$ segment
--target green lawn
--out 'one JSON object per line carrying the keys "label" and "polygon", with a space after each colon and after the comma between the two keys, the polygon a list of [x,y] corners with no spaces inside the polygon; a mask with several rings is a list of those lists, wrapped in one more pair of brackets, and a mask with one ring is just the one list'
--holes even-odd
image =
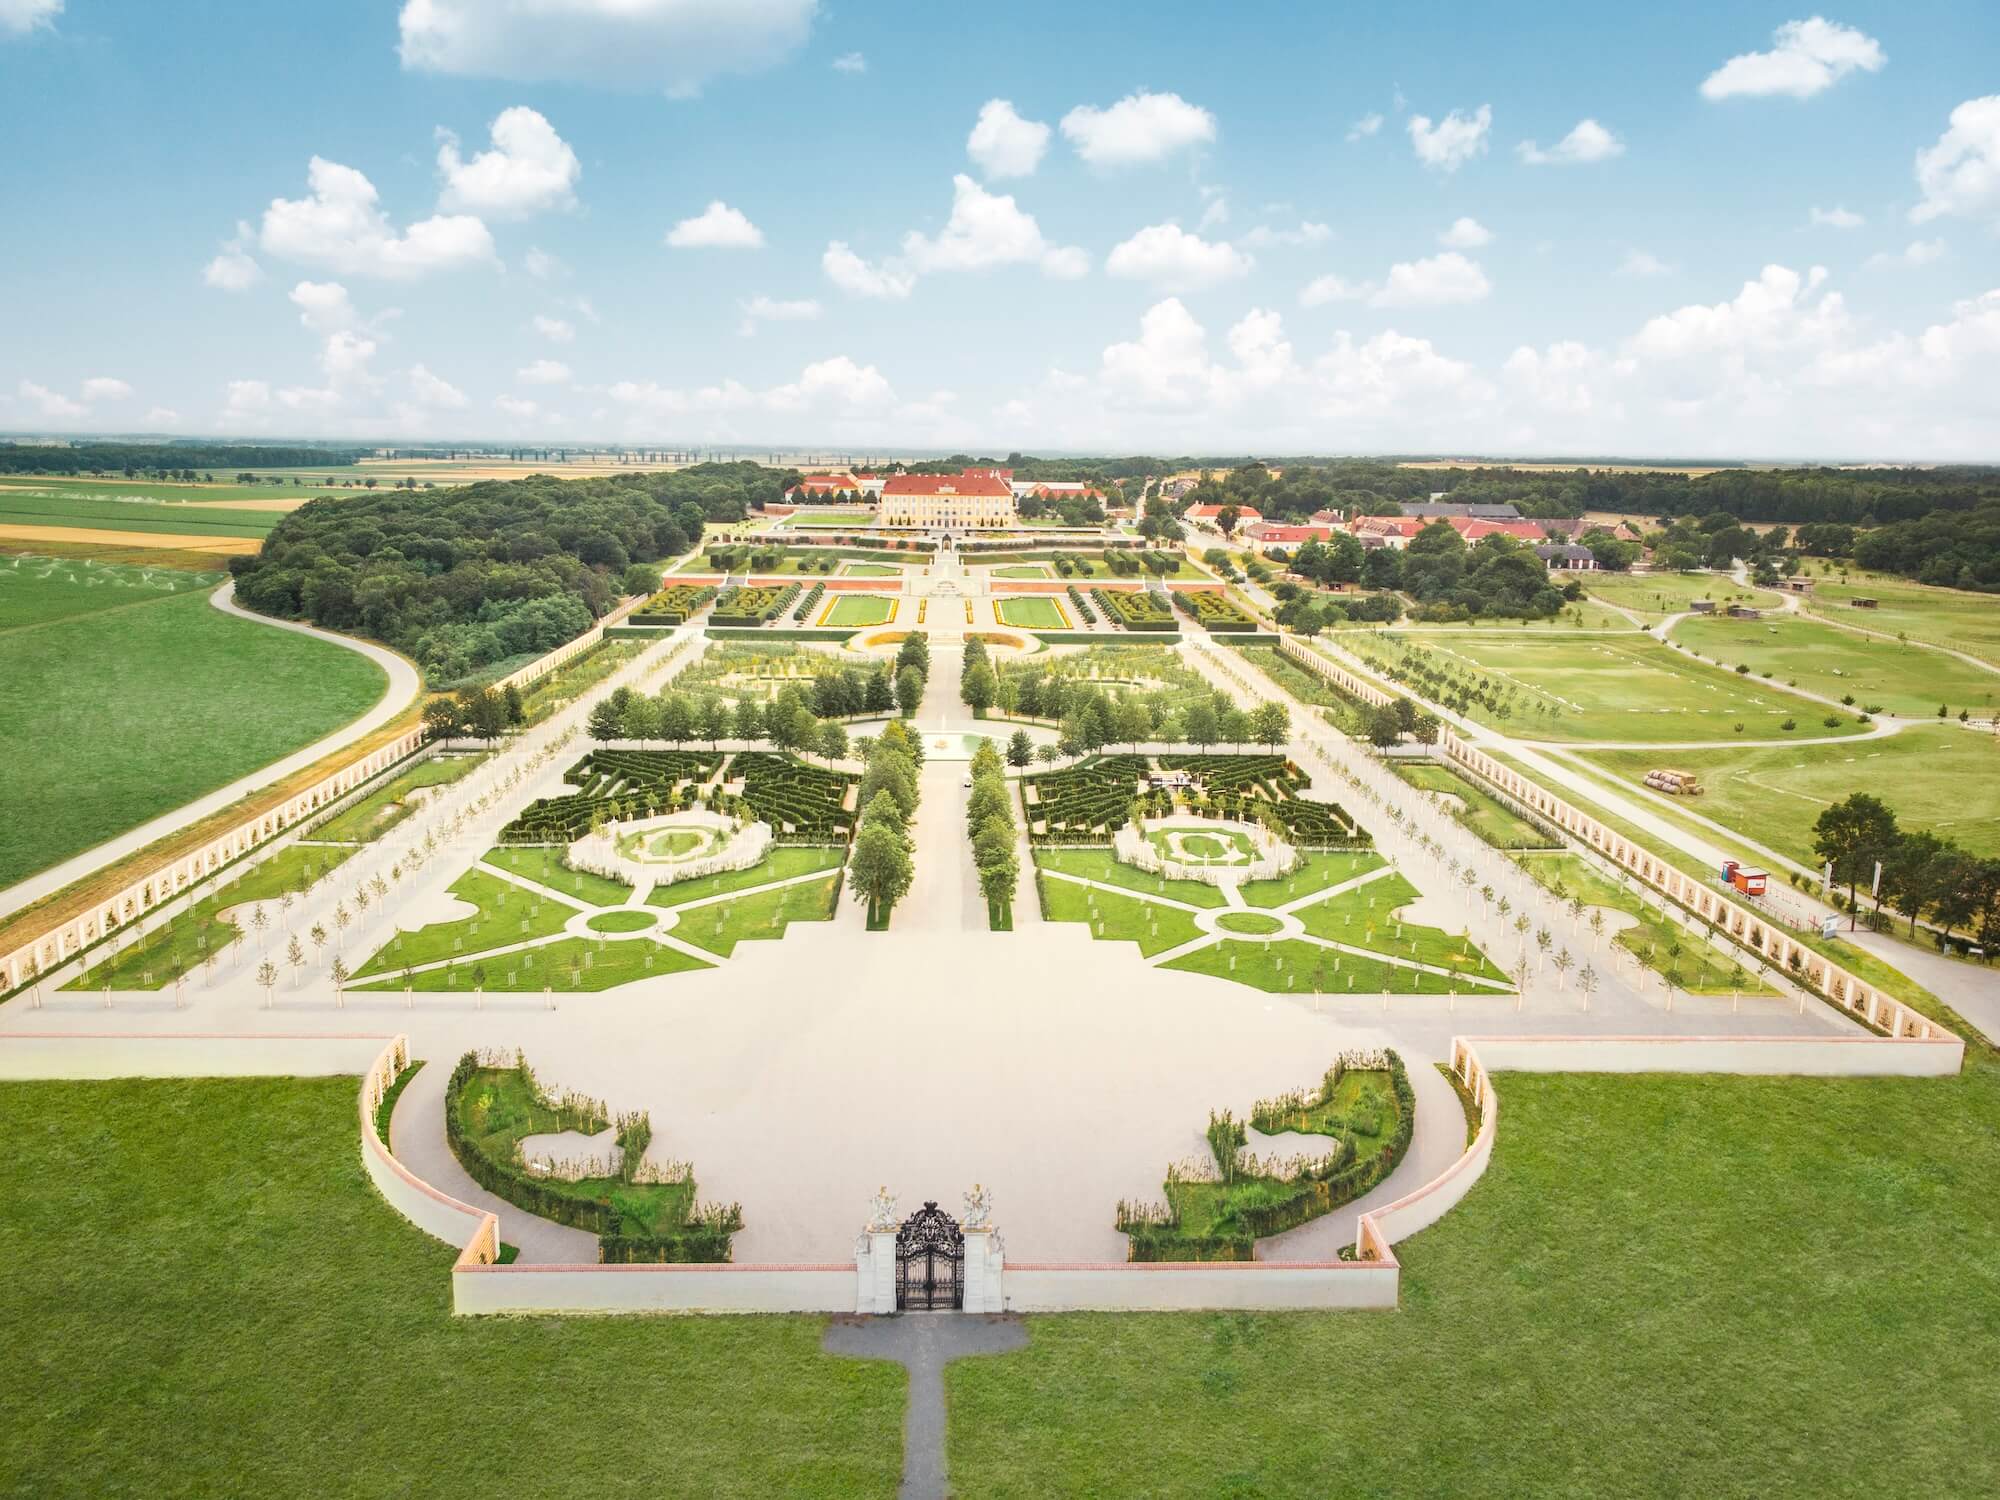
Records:
{"label": "green lawn", "polygon": [[1294,939],[1274,942],[1228,939],[1194,950],[1166,964],[1165,968],[1204,974],[1271,992],[1379,994],[1383,992],[1444,994],[1455,987],[1466,993],[1498,993],[1457,984],[1450,978],[1338,952]]}
{"label": "green lawn", "polygon": [[[108,968],[101,961],[64,987],[68,989],[101,989],[108,979],[114,989],[163,989],[178,972],[197,972],[208,953],[222,954],[221,964],[255,964],[252,956],[261,952],[283,965],[285,915],[278,904],[286,893],[299,894],[359,851],[354,848],[293,844],[269,856],[152,932],[140,943],[122,950]],[[237,910],[232,921],[221,920],[220,912],[264,904],[268,923],[261,947],[248,910]],[[245,946],[230,958],[229,947],[240,930]]]}
{"label": "green lawn", "polygon": [[[2000,1166],[2000,1068],[1985,1060],[1946,1080],[1557,1075],[1500,1077],[1503,1124],[1484,1179],[1439,1224],[1396,1247],[1404,1267],[1400,1310],[1392,1314],[1077,1315],[1031,1319],[1028,1350],[947,1367],[952,1482],[965,1494],[995,1500],[1142,1492],[1156,1499],[1328,1495],[1587,1497],[1968,1496],[2000,1491],[2000,1454],[1983,1415],[2000,1408],[2000,1197],[1990,1190]],[[1914,1260],[1856,1254],[1867,1247],[1908,1246]]]}
{"label": "green lawn", "polygon": [[824,626],[843,628],[859,628],[884,624],[894,619],[897,611],[897,601],[885,596],[845,594],[834,598],[817,623]]}
{"label": "green lawn", "polygon": [[999,623],[1019,629],[1036,630],[1065,630],[1070,628],[1070,622],[1063,607],[1052,597],[1028,595],[996,599],[994,606],[996,619]]}
{"label": "green lawn", "polygon": [[843,862],[843,851],[833,847],[783,845],[774,847],[764,860],[746,869],[654,887],[648,899],[655,906],[676,906],[737,890],[763,885],[824,869],[837,869]]}
{"label": "green lawn", "polygon": [[1193,866],[1201,866],[1214,863],[1250,863],[1256,854],[1245,834],[1232,830],[1220,830],[1189,825],[1163,825],[1147,830],[1148,840],[1160,856]]}
{"label": "green lawn", "polygon": [[1306,856],[1292,873],[1282,878],[1244,883],[1239,892],[1246,905],[1269,908],[1282,906],[1292,901],[1345,882],[1384,866],[1386,860],[1369,849],[1314,854]]}
{"label": "green lawn", "polygon": [[587,872],[570,870],[562,864],[563,849],[546,846],[499,846],[484,855],[484,862],[589,904],[601,906],[620,906],[632,896],[631,886]]}
{"label": "green lawn", "polygon": [[1495,980],[1507,977],[1465,938],[1434,927],[1399,921],[1396,911],[1419,898],[1421,893],[1398,873],[1393,873],[1326,900],[1294,911],[1311,936],[1375,952]]}
{"label": "green lawn", "polygon": [[1143,872],[1118,860],[1108,849],[1087,847],[1079,848],[1041,847],[1034,851],[1035,862],[1038,866],[1121,887],[1146,895],[1157,895],[1198,907],[1213,908],[1227,905],[1227,898],[1215,887],[1192,880],[1169,880]]}
{"label": "green lawn", "polygon": [[1437,763],[1397,761],[1391,767],[1405,782],[1428,792],[1440,792],[1459,800],[1458,819],[1489,845],[1503,850],[1554,847],[1552,839],[1485,790],[1446,765]]}
{"label": "green lawn", "polygon": [[1587,595],[1630,611],[1653,624],[1671,614],[1687,612],[1696,600],[1707,599],[1716,601],[1719,609],[1731,602],[1747,602],[1759,607],[1774,607],[1780,600],[1772,591],[1737,585],[1727,574],[1708,573],[1690,574],[1663,572],[1644,574],[1597,572],[1584,579]]}
{"label": "green lawn", "polygon": [[822,1318],[453,1318],[449,1272],[456,1250],[416,1230],[378,1197],[357,1157],[354,1078],[0,1083],[0,1197],[1,1317],[11,1368],[0,1395],[0,1489],[41,1500],[92,1500],[107,1495],[372,1497],[437,1493],[443,1475],[473,1473],[503,1494],[893,1497],[898,1484],[905,1378],[896,1366],[821,1355]]}
{"label": "green lawn", "polygon": [[1640,633],[1553,638],[1474,632],[1418,636],[1392,632],[1342,637],[1343,642],[1384,670],[1394,666],[1415,669],[1409,647],[1417,647],[1422,663],[1451,673],[1459,683],[1483,683],[1497,707],[1473,703],[1468,714],[1526,740],[1676,741],[1733,738],[1739,721],[1750,738],[1776,738],[1785,719],[1797,720],[1800,734],[1862,733],[1850,716],[1834,731],[1820,726],[1824,707],[1778,688],[1692,659],[1690,655]]}
{"label": "green lawn", "polygon": [[901,577],[902,568],[887,565],[861,562],[850,562],[842,567],[839,577],[892,578]]}
{"label": "green lawn", "polygon": [[[1539,884],[1590,907],[1602,907],[1638,918],[1638,923],[1619,932],[1613,941],[1640,959],[1647,968],[1670,977],[1679,988],[1690,994],[1775,994],[1773,990],[1756,979],[1748,957],[1737,963],[1738,951],[1725,942],[1721,948],[1697,937],[1663,916],[1660,910],[1574,853],[1522,855],[1519,860]],[[1567,947],[1581,964],[1593,961],[1601,940],[1570,922],[1553,931],[1553,950]]]}
{"label": "green lawn", "polygon": [[[1828,567],[1808,566],[1816,587],[1804,603],[1812,612],[1863,628],[1945,645],[2000,664],[2000,595],[1930,587],[1887,575],[1851,570],[1843,580]],[[1861,596],[1877,600],[1873,610],[1855,609],[1850,601]]]}
{"label": "green lawn", "polygon": [[[1858,743],[1672,752],[1672,766],[1697,772],[1706,791],[1685,804],[1689,812],[1700,814],[1810,866],[1818,864],[1811,827],[1823,808],[1857,790],[1867,790],[1891,805],[1903,826],[1937,832],[1982,855],[2000,855],[2000,750],[1991,734],[1970,732],[1954,726],[1910,729],[1891,737]],[[1659,752],[1581,752],[1589,762],[1630,785],[1662,761]]]}
{"label": "green lawn", "polygon": [[1013,581],[1046,580],[1054,576],[1050,568],[1038,565],[1001,566],[991,570],[991,576],[996,579]]}
{"label": "green lawn", "polygon": [[0,558],[0,632],[154,601],[184,592],[206,592],[227,576],[219,572],[190,572],[176,569],[99,563],[87,559],[7,556]]}
{"label": "green lawn", "polygon": [[1178,908],[1089,888],[1069,881],[1042,876],[1038,879],[1044,920],[1088,923],[1095,939],[1136,942],[1147,958],[1195,939],[1201,934],[1192,915]]}
{"label": "green lawn", "polygon": [[310,836],[319,841],[365,843],[374,840],[413,814],[422,803],[411,795],[421,789],[446,786],[462,778],[487,758],[482,754],[434,756],[397,775],[384,786],[315,829]]}
{"label": "green lawn", "polygon": [[1283,924],[1279,919],[1265,912],[1257,911],[1230,911],[1217,917],[1217,925],[1227,931],[1244,935],[1267,935],[1281,930]]}
{"label": "green lawn", "polygon": [[343,647],[216,611],[201,592],[181,592],[130,608],[101,611],[0,632],[0,808],[6,808],[7,832],[0,840],[0,888],[62,861],[268,764],[332,732],[367,710],[387,689],[383,672],[366,658]]}
{"label": "green lawn", "polygon": [[[547,984],[562,992],[596,992],[643,979],[712,967],[699,959],[651,940],[616,939],[609,940],[566,937],[539,946],[496,954],[468,954],[462,962],[413,974],[408,985],[417,992],[471,994],[483,969],[485,991],[497,993],[537,993]],[[401,992],[405,982],[398,974],[352,988],[382,992]]]}
{"label": "green lawn", "polygon": [[[55,480],[36,485],[0,487],[0,524],[174,534],[192,536],[261,538],[283,517],[279,512],[229,509],[162,500],[134,489],[81,490]],[[191,495],[213,498],[198,491],[187,491]]]}
{"label": "green lawn", "polygon": [[594,914],[586,919],[585,925],[595,931],[610,933],[626,933],[647,930],[658,926],[660,918],[650,910],[630,908],[615,908]]}
{"label": "green lawn", "polygon": [[838,874],[822,880],[810,880],[684,912],[673,936],[727,958],[740,941],[780,939],[791,922],[831,920],[841,884]]}
{"label": "green lawn", "polygon": [[[1852,695],[1858,708],[1876,704],[1891,713],[1905,716],[1932,715],[1942,703],[1954,714],[1964,707],[1984,719],[2000,701],[2000,672],[1979,667],[1938,650],[1860,636],[1810,617],[1766,617],[1757,621],[1690,617],[1675,628],[1672,639],[1733,669],[1747,664],[1756,678],[1766,674],[1835,700]],[[1822,710],[1810,707],[1798,717],[1817,729]]]}
{"label": "green lawn", "polygon": [[452,895],[479,908],[476,913],[451,921],[433,923],[392,937],[354,973],[358,979],[394,972],[408,966],[466,957],[559,932],[575,913],[574,908],[512,884],[475,867],[464,874],[449,888]]}

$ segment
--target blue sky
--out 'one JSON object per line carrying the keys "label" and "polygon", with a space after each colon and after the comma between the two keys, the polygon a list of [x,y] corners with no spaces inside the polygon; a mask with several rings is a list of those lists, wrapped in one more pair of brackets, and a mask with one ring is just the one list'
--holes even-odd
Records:
{"label": "blue sky", "polygon": [[9,214],[0,219],[0,429],[911,447],[2000,458],[2000,8],[1987,3],[1850,4],[1822,16],[1789,4],[1582,5],[816,5],[810,0],[405,0],[288,4],[0,0],[0,124]]}

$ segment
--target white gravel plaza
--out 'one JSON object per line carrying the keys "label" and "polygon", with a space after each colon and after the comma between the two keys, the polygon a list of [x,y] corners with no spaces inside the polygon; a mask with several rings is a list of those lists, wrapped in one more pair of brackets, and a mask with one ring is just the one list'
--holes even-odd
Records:
{"label": "white gravel plaza", "polygon": [[[453,994],[349,991],[339,1006],[322,961],[281,980],[267,1009],[254,936],[182,994],[42,990],[40,1008],[17,996],[0,1019],[8,1032],[410,1036],[414,1055],[429,1061],[396,1112],[396,1151],[444,1190],[489,1203],[457,1170],[442,1142],[441,1088],[466,1047],[522,1047],[541,1078],[653,1116],[656,1154],[693,1161],[703,1198],[742,1203],[738,1262],[841,1261],[849,1256],[870,1195],[885,1183],[909,1206],[931,1197],[949,1205],[977,1181],[992,1189],[1010,1257],[1018,1261],[1122,1261],[1125,1241],[1110,1227],[1119,1198],[1159,1198],[1166,1164],[1199,1153],[1210,1108],[1246,1109],[1257,1097],[1315,1083],[1338,1051],[1390,1044],[1403,1053],[1419,1095],[1416,1137],[1404,1166],[1368,1200],[1260,1246],[1266,1258],[1321,1258],[1352,1237],[1356,1213],[1426,1180],[1464,1145],[1458,1101],[1432,1068],[1457,1032],[1856,1034],[1853,1025],[1811,1001],[1668,997],[1599,953],[1602,986],[1584,1011],[1575,987],[1533,977],[1524,995],[1293,997],[1151,965],[1133,944],[1094,940],[1082,923],[1044,924],[1037,908],[1025,845],[1013,933],[990,933],[963,831],[964,763],[928,763],[915,830],[917,881],[885,934],[865,932],[860,905],[845,896],[834,922],[794,922],[780,942],[746,942],[714,967],[586,994]],[[303,933],[362,879],[404,855],[539,749],[580,723],[597,697],[623,682],[655,689],[704,649],[699,631],[680,630],[353,860],[289,917]],[[1425,894],[1430,919],[1465,927],[1502,968],[1512,967],[1519,941],[1474,898],[1447,892],[1445,871],[1333,774],[1323,755],[1391,792],[1385,773],[1294,701],[1292,757],[1314,775],[1314,794],[1341,801]],[[375,903],[339,945],[350,967],[440,910],[446,890],[529,800],[558,791],[563,771],[589,748],[580,735],[462,826],[383,909]],[[1419,825],[1586,957],[1592,941],[1497,854],[1404,790],[1397,797]],[[919,721],[927,736],[975,728],[956,701],[958,650],[934,637],[933,685]],[[503,1223],[528,1260],[577,1258],[582,1238],[503,1206]],[[1284,696],[1236,655],[1203,640],[1182,653],[1215,681]]]}

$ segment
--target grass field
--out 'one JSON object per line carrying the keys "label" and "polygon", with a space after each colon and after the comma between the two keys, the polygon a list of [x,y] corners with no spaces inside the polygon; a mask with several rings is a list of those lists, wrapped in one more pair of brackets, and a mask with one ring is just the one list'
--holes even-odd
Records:
{"label": "grass field", "polygon": [[383,672],[365,657],[342,647],[216,611],[201,592],[182,592],[145,603],[0,631],[0,806],[7,810],[8,832],[0,840],[0,887],[66,859],[286,755],[351,721],[379,699],[386,686]]}
{"label": "grass field", "polygon": [[648,904],[665,907],[675,906],[717,895],[840,866],[843,860],[842,850],[831,847],[785,845],[774,847],[764,860],[746,869],[655,886],[648,898]]}
{"label": "grass field", "polygon": [[1022,596],[997,599],[994,603],[995,618],[998,623],[1020,629],[1037,630],[1065,630],[1071,628],[1067,612],[1055,598],[1040,596]]}
{"label": "grass field", "polygon": [[[1748,959],[1726,941],[1716,945],[1691,936],[1633,889],[1621,884],[1575,853],[1533,853],[1520,856],[1520,862],[1537,882],[1563,899],[1631,916],[1637,921],[1617,932],[1613,942],[1689,994],[1726,994],[1767,995],[1776,993],[1755,978]],[[1552,931],[1556,951],[1567,947],[1581,964],[1594,961],[1603,939],[1587,929],[1588,916],[1579,921],[1572,916],[1565,930]]]}
{"label": "grass field", "polygon": [[[1520,619],[1481,618],[1477,627],[1482,630],[1504,630],[1517,633],[1559,634],[1566,631],[1591,630],[1632,630],[1637,628],[1626,615],[1586,597],[1574,603],[1567,603],[1558,615],[1544,618]],[[1468,628],[1463,625],[1429,625],[1416,621],[1409,621],[1397,627],[1415,634],[1438,632],[1447,633]],[[1328,602],[1339,602],[1339,594],[1327,596]]]}
{"label": "grass field", "polygon": [[[414,992],[471,994],[476,987],[492,993],[537,993],[546,985],[565,992],[597,992],[635,981],[712,967],[680,951],[648,940],[607,940],[567,937],[541,946],[501,953],[474,954],[451,966],[412,974],[408,985]],[[401,992],[405,982],[399,974],[352,987],[379,992]]]}
{"label": "grass field", "polygon": [[436,755],[397,775],[384,786],[314,829],[310,837],[321,842],[371,842],[413,814],[424,801],[414,794],[458,781],[486,759],[484,754]]}
{"label": "grass field", "polygon": [[[1950,726],[1913,728],[1891,737],[1857,744],[1673,752],[1675,768],[1697,772],[1706,790],[1687,807],[1810,866],[1819,862],[1812,848],[1811,826],[1823,808],[1857,790],[1867,790],[1893,807],[1902,826],[1936,832],[1981,855],[2000,856],[2000,747],[1991,735]],[[1659,754],[1644,752],[1585,752],[1578,755],[1630,785],[1659,763]]]}
{"label": "grass field", "polygon": [[1143,895],[1159,895],[1194,906],[1216,908],[1226,905],[1227,899],[1218,888],[1193,880],[1169,880],[1146,873],[1115,858],[1109,850],[1101,848],[1068,848],[1048,847],[1034,850],[1034,860],[1037,866],[1125,888]]}
{"label": "grass field", "polygon": [[16,556],[0,559],[0,631],[127,607],[190,591],[205,592],[227,576],[219,571],[192,572],[162,567],[107,565],[87,559]]}
{"label": "grass field", "polygon": [[[1440,793],[1458,800],[1458,818],[1486,843],[1500,849],[1550,848],[1557,842],[1480,787],[1441,763],[1398,761],[1392,767],[1402,780],[1424,791]],[[1638,752],[1657,761],[1657,754]]]}
{"label": "grass field", "polygon": [[841,628],[862,628],[890,623],[897,617],[898,601],[892,598],[872,595],[841,595],[832,599],[821,615],[817,624]]}
{"label": "grass field", "polygon": [[[1030,1319],[1028,1350],[947,1367],[953,1486],[985,1500],[1142,1493],[1162,1500],[1319,1495],[1726,1497],[1992,1494],[2000,1485],[2000,1449],[1974,1413],[2000,1409],[2000,1325],[1993,1313],[1999,1266],[2000,1068],[1983,1060],[1944,1080],[1502,1075],[1500,1137],[1485,1177],[1438,1225],[1396,1246],[1405,1271],[1396,1314],[1073,1315]],[[1919,1265],[1857,1259],[1857,1245],[1923,1247]]]}
{"label": "grass field", "polygon": [[1437,928],[1404,920],[1398,913],[1404,907],[1420,898],[1422,893],[1396,872],[1295,911],[1308,933],[1325,940],[1493,980],[1504,980],[1506,976],[1469,940]]}
{"label": "grass field", "polygon": [[1232,981],[1273,993],[1420,993],[1444,995],[1455,988],[1463,993],[1496,993],[1500,991],[1465,985],[1455,979],[1331,950],[1296,940],[1269,942],[1229,939],[1197,949],[1163,967]]}
{"label": "grass field", "polygon": [[453,1318],[449,1270],[456,1251],[415,1229],[382,1201],[365,1177],[356,1150],[355,1079],[0,1083],[0,1126],[13,1144],[0,1161],[0,1253],[13,1270],[0,1284],[0,1315],[13,1369],[0,1394],[0,1489],[45,1500],[93,1500],[104,1495],[368,1497],[435,1493],[444,1474],[471,1474],[508,1495],[659,1493],[746,1500],[795,1495],[890,1500],[898,1484],[905,1377],[896,1366],[821,1355],[822,1318]]}
{"label": "grass field", "polygon": [[881,564],[861,562],[850,562],[842,566],[838,576],[845,577],[878,578],[893,578],[901,576],[902,568]]}
{"label": "grass field", "polygon": [[1465,678],[1486,679],[1508,714],[1475,703],[1468,711],[1473,718],[1528,740],[1674,741],[1733,738],[1740,721],[1748,738],[1776,738],[1785,719],[1795,720],[1802,738],[1864,732],[1847,715],[1838,729],[1823,728],[1824,706],[1692,659],[1687,654],[1646,636],[1586,636],[1570,640],[1489,633],[1409,638],[1393,631],[1383,636],[1344,637],[1352,649],[1384,666],[1400,661],[1400,644],[1409,640]]}
{"label": "grass field", "polygon": [[831,920],[841,884],[838,874],[745,896],[685,913],[673,934],[684,941],[727,958],[741,941],[780,939],[791,922]]}
{"label": "grass field", "polygon": [[1055,576],[1049,567],[1038,565],[1000,566],[991,570],[992,576],[997,579],[1015,581],[1046,580]]}
{"label": "grass field", "polygon": [[1673,639],[1731,668],[1746,663],[1755,677],[1770,673],[1781,681],[1794,681],[1803,689],[1837,699],[1852,695],[1860,707],[1875,704],[1898,715],[1930,715],[1943,703],[1954,713],[1968,707],[1976,717],[1989,718],[2000,699],[2000,671],[1983,669],[1939,650],[1864,637],[1806,617],[1767,617],[1757,621],[1704,618],[1683,620],[1673,631]]}
{"label": "grass field", "polygon": [[1586,595],[1632,612],[1651,624],[1671,614],[1686,612],[1696,599],[1715,599],[1719,609],[1731,601],[1747,602],[1760,607],[1775,607],[1780,601],[1774,592],[1739,585],[1725,573],[1684,574],[1671,572],[1643,574],[1596,572],[1584,577]]}
{"label": "grass field", "polygon": [[453,920],[428,924],[393,936],[354,973],[357,979],[392,973],[404,967],[457,958],[468,958],[486,951],[560,932],[574,912],[573,907],[542,897],[476,867],[460,877],[449,889],[452,895],[478,909],[475,913]]}
{"label": "grass field", "polygon": [[1149,957],[1195,939],[1201,934],[1192,916],[1183,910],[1135,897],[1124,896],[1045,876],[1038,878],[1044,919],[1053,922],[1082,922],[1088,924],[1095,939],[1137,942],[1142,954]]}
{"label": "grass field", "polygon": [[1371,851],[1362,850],[1310,854],[1288,875],[1283,878],[1243,883],[1239,892],[1246,904],[1255,907],[1278,907],[1294,900],[1345,882],[1382,866],[1386,861]]}
{"label": "grass field", "polygon": [[543,846],[503,846],[492,849],[483,857],[483,861],[586,903],[603,906],[619,906],[631,897],[631,888],[619,882],[587,872],[570,870],[562,864],[563,849]]}
{"label": "grass field", "polygon": [[[1814,570],[1815,588],[1806,607],[1830,618],[1889,634],[1906,633],[1914,639],[1936,642],[2000,664],[2000,596],[1928,587],[1886,575],[1852,571],[1843,583],[1836,574]],[[1871,597],[1879,602],[1874,610],[1854,609],[1850,601],[1857,597]]]}

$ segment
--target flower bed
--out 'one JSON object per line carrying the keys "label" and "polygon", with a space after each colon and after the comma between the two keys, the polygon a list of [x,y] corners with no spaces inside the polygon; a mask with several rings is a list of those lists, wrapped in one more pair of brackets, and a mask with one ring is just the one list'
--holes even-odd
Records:
{"label": "flower bed", "polygon": [[[455,1157],[478,1185],[528,1212],[599,1236],[601,1262],[723,1263],[731,1258],[731,1236],[743,1226],[740,1205],[698,1205],[691,1165],[681,1162],[658,1168],[643,1159],[653,1133],[645,1112],[611,1118],[602,1103],[573,1093],[551,1097],[536,1080],[523,1055],[465,1053],[448,1081],[445,1102],[446,1136]],[[530,1165],[520,1145],[528,1136],[565,1131],[594,1135],[616,1125],[616,1160],[551,1160]]]}
{"label": "flower bed", "polygon": [[1259,1158],[1248,1151],[1246,1126],[1227,1111],[1212,1113],[1206,1134],[1212,1158],[1169,1165],[1164,1204],[1118,1203],[1116,1227],[1128,1236],[1128,1258],[1133,1261],[1253,1260],[1256,1241],[1297,1227],[1367,1193],[1390,1175],[1409,1147],[1416,1105],[1402,1060],[1393,1050],[1377,1053],[1342,1055],[1327,1072],[1315,1094],[1296,1092],[1256,1103],[1247,1124],[1265,1134],[1296,1133],[1328,1138],[1329,1150],[1319,1157]]}

